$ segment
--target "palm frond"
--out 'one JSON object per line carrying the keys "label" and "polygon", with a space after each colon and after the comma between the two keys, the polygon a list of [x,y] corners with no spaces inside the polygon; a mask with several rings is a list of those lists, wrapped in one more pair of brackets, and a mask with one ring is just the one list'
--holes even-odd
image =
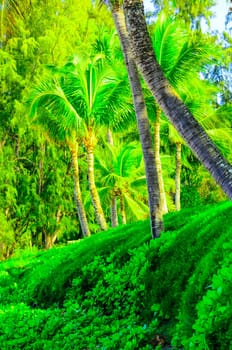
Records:
{"label": "palm frond", "polygon": [[81,124],[81,118],[69,100],[59,84],[55,81],[51,80],[49,81],[41,82],[41,84],[36,86],[32,92],[30,96],[28,101],[30,104],[30,116],[33,117],[37,116],[37,123],[41,121],[41,126],[45,126],[46,129],[49,130],[52,135],[56,135],[56,137],[61,137],[61,139],[70,137],[72,133],[77,131]]}
{"label": "palm frond", "polygon": [[90,59],[81,57],[73,59],[69,66],[66,66],[59,70],[59,72],[62,76],[62,88],[72,102],[76,109],[87,124],[103,125],[103,124],[113,128],[118,127],[123,123],[134,118],[134,116],[130,91],[127,79],[118,77],[116,74],[104,59],[104,55],[99,54]]}
{"label": "palm frond", "polygon": [[96,116],[96,122],[103,124],[113,129],[119,129],[127,124],[133,120],[135,121],[134,111],[130,91],[128,81],[122,80],[114,76],[110,77],[112,78],[107,77],[102,85],[96,100],[95,108],[94,112]]}
{"label": "palm frond", "polygon": [[145,188],[146,184],[146,176],[144,175],[142,176],[141,176],[135,179],[131,184],[131,186],[135,189],[137,189],[141,187]]}
{"label": "palm frond", "polygon": [[178,87],[178,84],[185,82],[190,78],[192,78],[193,74],[197,74],[202,69],[205,64],[209,63],[212,59],[209,53],[209,45],[203,44],[200,42],[186,41],[179,50],[178,55],[167,73],[167,77],[174,87]]}
{"label": "palm frond", "polygon": [[136,174],[136,171],[138,167],[141,163],[141,154],[135,144],[129,144],[122,148],[120,152],[117,157],[117,162],[115,165],[115,171],[118,176],[125,177],[131,177]]}
{"label": "palm frond", "polygon": [[230,156],[231,157],[232,156],[231,147],[232,132],[231,128],[217,128],[208,130],[206,131],[213,140],[224,155],[228,157]]}
{"label": "palm frond", "polygon": [[133,215],[137,220],[146,219],[148,216],[148,207],[145,208],[145,206],[143,203],[143,207],[136,201],[127,194],[129,193],[123,193],[123,196],[125,200],[127,206]]}
{"label": "palm frond", "polygon": [[179,83],[186,83],[187,79],[201,70],[203,66],[211,62],[213,58],[218,57],[218,50],[215,49],[215,45],[210,44],[209,41],[196,39],[192,34],[187,31],[182,22],[166,16],[162,11],[156,23],[154,31],[152,34],[153,45],[157,59],[162,68],[163,72],[174,87],[177,87]]}
{"label": "palm frond", "polygon": [[175,62],[178,56],[179,51],[182,46],[184,41],[186,40],[187,34],[186,30],[184,30],[179,21],[174,21],[174,19],[166,16],[162,11],[156,23],[154,32],[152,34],[152,39],[153,45],[155,52],[156,57],[163,70],[165,75],[170,69],[170,65],[173,65],[173,62]]}

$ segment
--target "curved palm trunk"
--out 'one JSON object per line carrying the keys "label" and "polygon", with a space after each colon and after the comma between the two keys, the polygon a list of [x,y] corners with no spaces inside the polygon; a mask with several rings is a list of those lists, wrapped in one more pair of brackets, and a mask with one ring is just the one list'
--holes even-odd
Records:
{"label": "curved palm trunk", "polygon": [[156,116],[156,120],[154,124],[154,145],[155,159],[157,172],[158,176],[158,180],[160,196],[160,208],[162,212],[162,214],[164,214],[168,212],[166,197],[165,193],[164,184],[163,178],[161,161],[160,156],[160,123],[161,111],[159,107],[158,106]]}
{"label": "curved palm trunk", "polygon": [[91,134],[90,136],[87,140],[86,138],[85,144],[87,152],[87,156],[88,176],[88,180],[91,197],[92,202],[94,209],[97,221],[102,231],[103,230],[107,230],[107,225],[104,214],[101,204],[98,192],[96,187],[94,173],[94,162],[93,145],[91,139]]}
{"label": "curved palm trunk", "polygon": [[181,144],[182,143],[178,142],[176,144],[176,165],[175,182],[175,190],[176,188],[175,195],[175,207],[178,212],[181,209],[180,196],[181,174]]}
{"label": "curved palm trunk", "polygon": [[85,211],[83,203],[82,198],[79,180],[79,176],[78,155],[78,146],[77,142],[68,142],[68,144],[71,154],[73,167],[74,175],[74,198],[76,205],[78,213],[78,217],[81,225],[82,233],[84,237],[89,236],[91,235],[89,229]]}
{"label": "curved palm trunk", "polygon": [[158,237],[163,228],[162,214],[159,205],[160,197],[159,193],[158,178],[157,172],[155,164],[155,160],[147,112],[140,81],[135,62],[133,58],[129,43],[128,33],[127,33],[124,15],[117,0],[112,10],[113,17],[120,40],[128,73],[131,88],[138,127],[143,153],[145,165],[146,176],[148,191],[148,197],[150,213],[150,217],[152,236],[153,238]]}
{"label": "curved palm trunk", "polygon": [[124,0],[124,8],[127,22],[127,26],[133,50],[134,56],[145,80],[158,103],[177,130],[201,162],[228,196],[232,200],[232,167],[219,152],[215,145],[208,136],[204,130],[194,118],[188,109],[179,98],[165,77],[155,57],[145,21],[143,3],[141,0]]}

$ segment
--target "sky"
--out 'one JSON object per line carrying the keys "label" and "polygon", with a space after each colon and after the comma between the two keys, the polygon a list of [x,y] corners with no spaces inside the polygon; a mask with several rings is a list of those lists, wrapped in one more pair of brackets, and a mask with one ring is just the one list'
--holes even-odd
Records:
{"label": "sky", "polygon": [[[225,30],[225,17],[228,11],[229,5],[227,1],[225,0],[217,0],[217,5],[211,9],[215,12],[215,18],[212,18],[211,21],[211,27],[213,30],[217,30],[221,32],[224,30]],[[151,10],[153,9],[153,5],[151,4],[150,0],[144,0],[145,11],[146,10]]]}

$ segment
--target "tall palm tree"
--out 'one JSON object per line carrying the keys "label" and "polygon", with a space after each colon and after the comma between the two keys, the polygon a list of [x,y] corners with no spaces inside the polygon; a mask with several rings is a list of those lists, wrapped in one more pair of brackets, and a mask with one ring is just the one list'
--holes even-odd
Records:
{"label": "tall palm tree", "polygon": [[[171,17],[167,17],[164,12],[161,12],[156,21],[154,29],[151,34],[154,51],[158,62],[169,81],[181,97],[188,96],[188,100],[199,97],[193,94],[193,88],[195,91],[197,86],[201,85],[201,81],[198,75],[204,64],[208,63],[213,53],[210,46],[201,40],[196,41],[183,25],[180,21],[175,20]],[[158,174],[162,208],[165,213],[167,208],[160,156],[160,133],[161,109],[151,95],[151,99],[148,94],[148,96],[149,116],[153,115],[154,123],[154,137],[155,157]],[[181,150],[182,138],[177,135],[176,148],[176,195],[175,202],[177,211],[180,209],[180,188]],[[206,90],[207,92],[207,98],[212,89],[209,85]],[[201,102],[205,94],[202,87],[202,95],[200,98]],[[199,113],[199,109],[195,111]],[[194,84],[192,83],[194,79]]]}
{"label": "tall palm tree", "polygon": [[[84,69],[76,71],[77,77],[74,78],[74,81],[70,80],[70,86],[77,86],[76,78],[77,78],[80,83],[78,88],[86,99],[82,103],[84,110],[80,113],[84,121],[85,128],[84,137],[84,143],[87,151],[88,177],[90,192],[97,219],[100,226],[103,230],[107,229],[107,225],[104,216],[96,186],[94,176],[94,150],[97,143],[97,136],[99,132],[99,128],[104,125],[108,127],[113,126],[120,123],[121,119],[126,119],[131,112],[129,105],[124,102],[127,101],[127,83],[120,78],[122,77],[116,77],[115,72],[104,64],[101,56],[96,56],[95,61],[89,62],[87,67],[82,66]],[[75,108],[79,108],[77,104]]]}
{"label": "tall palm tree", "polygon": [[77,209],[83,236],[90,236],[90,232],[82,199],[79,177],[78,150],[79,145],[77,139],[77,131],[81,124],[81,120],[77,112],[73,107],[67,98],[64,92],[55,80],[50,80],[41,83],[34,88],[29,99],[31,108],[30,113],[33,118],[35,116],[34,123],[42,127],[45,132],[49,134],[50,137],[59,142],[65,142],[68,147],[71,154],[73,168],[74,184],[74,197]]}
{"label": "tall palm tree", "polygon": [[[114,119],[114,123],[119,122],[119,119],[131,112],[127,104],[125,104],[126,94],[122,95],[122,91],[126,89],[127,84],[115,76],[113,71],[104,64],[103,56],[99,55],[92,58],[84,57],[75,57],[73,62],[69,63],[63,67],[58,69],[53,67],[52,71],[56,78],[50,78],[50,84],[53,86],[52,95],[49,89],[42,83],[37,94],[35,94],[34,101],[39,104],[45,101],[45,108],[58,118],[61,114],[66,121],[65,128],[73,130],[74,136],[72,140],[79,138],[84,144],[87,156],[88,174],[88,180],[91,197],[97,221],[102,230],[107,230],[107,225],[96,186],[95,182],[94,167],[94,150],[97,143],[98,132],[102,125],[108,125],[110,119]],[[60,92],[67,103],[60,105],[60,98],[55,105],[54,99],[56,99]],[[40,90],[43,90],[43,98],[41,101]],[[79,120],[79,124],[75,124],[75,118]],[[74,144],[69,142],[69,146],[73,148]],[[70,114],[74,119],[65,117]]]}
{"label": "tall palm tree", "polygon": [[157,169],[156,169],[154,153],[150,131],[148,117],[139,76],[130,46],[128,35],[126,28],[125,18],[121,6],[121,0],[117,0],[115,1],[110,1],[111,10],[114,20],[116,28],[120,41],[128,73],[133,99],[137,122],[144,159],[146,176],[148,191],[148,197],[150,214],[151,232],[153,238],[158,237],[163,228],[163,224],[162,213],[160,209],[160,196],[159,191]]}
{"label": "tall palm tree", "polygon": [[189,146],[208,171],[209,171],[216,181],[224,190],[228,197],[232,199],[232,167],[222,155],[204,130],[195,119],[189,110],[184,104],[171,86],[167,79],[164,75],[155,57],[145,20],[143,2],[139,0],[124,0],[124,10],[134,56],[143,76],[149,87],[153,95],[169,119]]}

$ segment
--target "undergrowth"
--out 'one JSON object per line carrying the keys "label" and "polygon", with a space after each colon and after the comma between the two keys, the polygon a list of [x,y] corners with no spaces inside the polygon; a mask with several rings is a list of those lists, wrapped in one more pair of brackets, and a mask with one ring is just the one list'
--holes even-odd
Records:
{"label": "undergrowth", "polygon": [[43,252],[39,251],[0,263],[0,339],[1,349],[78,349],[82,350],[103,349],[164,349],[232,349],[232,299],[231,295],[232,251],[231,235],[232,203],[226,202],[217,205],[183,210],[178,213],[165,215],[165,231],[158,240],[150,240],[149,223],[146,221],[120,227],[94,236],[72,245],[53,249]]}

